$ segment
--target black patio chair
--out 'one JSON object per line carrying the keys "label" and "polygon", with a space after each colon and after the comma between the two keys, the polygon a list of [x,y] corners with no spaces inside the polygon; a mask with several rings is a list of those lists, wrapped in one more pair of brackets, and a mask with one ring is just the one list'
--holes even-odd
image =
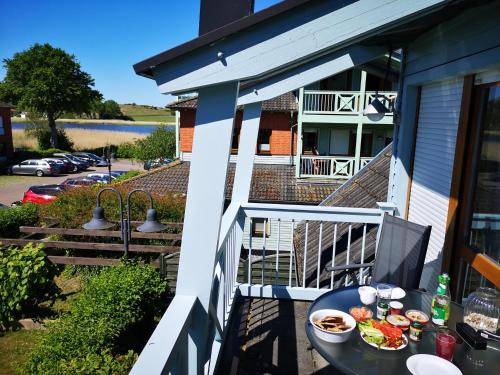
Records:
{"label": "black patio chair", "polygon": [[358,282],[354,272],[362,268],[372,268],[372,282],[393,284],[408,289],[418,289],[423,268],[426,253],[432,227],[419,225],[390,215],[385,215],[383,220],[374,262],[368,263],[338,266],[328,266],[324,269],[329,272],[344,270],[351,274],[356,285]]}

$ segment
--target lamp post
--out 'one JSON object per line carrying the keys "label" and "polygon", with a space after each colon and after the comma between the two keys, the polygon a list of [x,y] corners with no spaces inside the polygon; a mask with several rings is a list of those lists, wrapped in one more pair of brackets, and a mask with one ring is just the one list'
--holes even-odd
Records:
{"label": "lamp post", "polygon": [[93,211],[93,217],[89,222],[83,225],[83,228],[87,230],[104,230],[112,227],[116,224],[106,220],[103,209],[100,204],[101,194],[106,191],[114,192],[118,197],[119,202],[121,237],[124,247],[124,257],[128,256],[129,245],[131,238],[131,227],[130,223],[131,209],[131,196],[135,193],[144,193],[148,198],[151,206],[148,208],[145,222],[136,228],[140,232],[148,233],[161,231],[167,228],[157,220],[157,215],[153,205],[153,200],[150,193],[142,189],[135,189],[129,192],[127,196],[127,202],[126,218],[124,215],[122,195],[114,188],[108,187],[100,190],[97,195],[97,204]]}

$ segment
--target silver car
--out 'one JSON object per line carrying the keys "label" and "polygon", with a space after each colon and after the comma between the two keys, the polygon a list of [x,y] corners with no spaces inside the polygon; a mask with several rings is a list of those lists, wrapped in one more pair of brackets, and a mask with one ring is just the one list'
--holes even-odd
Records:
{"label": "silver car", "polygon": [[41,177],[47,175],[53,175],[58,173],[58,169],[55,163],[52,163],[48,161],[42,160],[26,160],[16,165],[11,166],[11,172],[14,174],[31,175],[35,175]]}

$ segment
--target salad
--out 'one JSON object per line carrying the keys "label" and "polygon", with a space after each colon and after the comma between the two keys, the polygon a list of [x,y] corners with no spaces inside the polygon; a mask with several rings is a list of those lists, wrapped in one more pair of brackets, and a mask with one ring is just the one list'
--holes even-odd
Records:
{"label": "salad", "polygon": [[384,320],[382,321],[368,320],[364,322],[358,322],[358,327],[363,338],[367,342],[371,344],[375,344],[378,348],[397,349],[406,343],[406,339],[403,335],[403,331],[399,328],[393,326]]}

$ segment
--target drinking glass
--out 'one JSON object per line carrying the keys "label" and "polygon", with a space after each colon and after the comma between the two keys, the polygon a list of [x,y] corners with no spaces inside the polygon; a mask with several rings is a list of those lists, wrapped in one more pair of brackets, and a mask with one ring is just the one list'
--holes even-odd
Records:
{"label": "drinking glass", "polygon": [[456,337],[451,330],[444,328],[439,328],[436,333],[436,354],[440,357],[452,362],[454,349],[456,341]]}
{"label": "drinking glass", "polygon": [[382,301],[385,303],[389,304],[391,298],[392,292],[392,288],[390,285],[384,284],[378,284],[377,286],[377,290],[378,302]]}

